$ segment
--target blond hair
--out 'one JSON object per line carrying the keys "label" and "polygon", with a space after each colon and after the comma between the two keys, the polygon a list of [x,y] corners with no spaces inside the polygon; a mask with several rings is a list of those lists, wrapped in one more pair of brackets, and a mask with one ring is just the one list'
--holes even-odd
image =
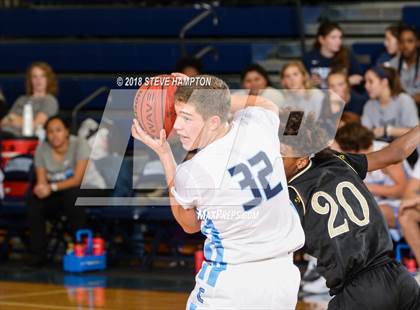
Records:
{"label": "blond hair", "polygon": [[296,67],[300,72],[303,76],[304,79],[303,82],[304,89],[309,89],[313,88],[313,87],[309,74],[306,69],[304,65],[301,61],[296,60],[292,61],[291,61],[284,65],[280,72],[280,77],[282,81],[284,78],[285,72],[288,68],[292,67]]}

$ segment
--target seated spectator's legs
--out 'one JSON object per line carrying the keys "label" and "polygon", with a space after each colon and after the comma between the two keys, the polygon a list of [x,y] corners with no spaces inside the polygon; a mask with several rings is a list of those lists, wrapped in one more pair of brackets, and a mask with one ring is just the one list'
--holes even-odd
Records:
{"label": "seated spectator's legs", "polygon": [[379,206],[386,220],[387,224],[389,228],[396,228],[396,222],[397,220],[394,212],[394,208],[390,206],[387,204],[380,204]]}
{"label": "seated spectator's legs", "polygon": [[415,208],[409,208],[405,209],[403,213],[399,215],[399,220],[405,239],[413,252],[419,266],[420,266],[420,210]]}
{"label": "seated spectator's legs", "polygon": [[86,227],[86,218],[84,209],[74,205],[78,194],[78,189],[74,188],[69,189],[54,193],[50,196],[44,199],[40,199],[35,196],[32,197],[29,203],[28,218],[30,233],[30,246],[34,264],[38,263],[42,263],[46,255],[46,239],[45,222],[49,219],[63,215],[67,216],[70,230],[73,236],[77,229]]}

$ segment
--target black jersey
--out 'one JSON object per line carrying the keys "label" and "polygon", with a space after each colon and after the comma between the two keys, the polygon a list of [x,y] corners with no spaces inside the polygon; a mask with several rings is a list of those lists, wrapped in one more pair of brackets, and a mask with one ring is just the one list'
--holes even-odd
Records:
{"label": "black jersey", "polygon": [[336,153],[331,151],[325,156],[316,156],[312,158],[308,166],[289,181],[289,187],[290,199],[295,205],[300,216],[305,233],[307,253],[318,259],[318,272],[326,278],[328,286],[332,295],[338,293],[346,282],[362,271],[388,262],[387,252],[392,250],[392,242],[389,235],[385,220],[374,198],[363,182],[367,172],[367,159],[365,155],[346,154]]}

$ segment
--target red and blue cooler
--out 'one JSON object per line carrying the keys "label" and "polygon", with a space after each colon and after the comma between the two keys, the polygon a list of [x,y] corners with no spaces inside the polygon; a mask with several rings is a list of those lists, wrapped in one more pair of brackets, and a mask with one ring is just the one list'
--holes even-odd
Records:
{"label": "red and blue cooler", "polygon": [[82,272],[87,271],[102,270],[106,269],[106,252],[104,249],[104,240],[101,238],[92,238],[92,231],[87,229],[77,230],[76,237],[76,243],[73,249],[69,253],[64,256],[63,263],[63,267],[64,271],[71,272]]}

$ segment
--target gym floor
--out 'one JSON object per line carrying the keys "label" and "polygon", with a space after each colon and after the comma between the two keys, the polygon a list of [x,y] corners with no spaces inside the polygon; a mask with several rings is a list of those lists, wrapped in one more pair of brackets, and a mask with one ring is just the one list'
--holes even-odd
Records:
{"label": "gym floor", "polygon": [[[120,309],[127,310],[134,309],[149,310],[184,309],[190,291],[194,285],[194,276],[191,268],[184,267],[152,269],[148,271],[142,271],[136,267],[126,268],[117,267],[106,271],[83,274],[67,274],[61,271],[60,265],[50,266],[35,270],[25,270],[19,262],[8,262],[0,264],[0,309],[4,310],[47,309],[59,310],[64,309]],[[328,302],[328,297],[316,296],[317,301],[299,301],[297,310],[310,309],[325,309]]]}

